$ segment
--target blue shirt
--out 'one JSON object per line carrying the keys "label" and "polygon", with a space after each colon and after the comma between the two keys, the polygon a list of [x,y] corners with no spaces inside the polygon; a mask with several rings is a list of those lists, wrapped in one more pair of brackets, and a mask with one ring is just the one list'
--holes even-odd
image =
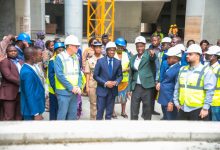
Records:
{"label": "blue shirt", "polygon": [[[211,68],[206,74],[205,72],[204,79],[204,90],[206,91],[206,95],[204,103],[203,108],[208,110],[210,107],[212,100],[212,96],[213,98],[216,83],[216,79],[215,75],[212,71]],[[174,99],[173,97],[174,103],[177,107],[178,106],[180,105],[179,100],[179,82],[177,81],[175,86],[174,95]],[[199,65],[194,67],[190,67],[190,68],[187,72],[187,76],[189,76],[195,71],[201,71],[204,65],[200,64]],[[202,108],[200,107],[190,107],[185,104],[180,108],[185,112],[190,112],[197,109]]]}
{"label": "blue shirt", "polygon": [[50,85],[53,89],[55,92],[55,75],[54,64],[54,60],[50,60],[48,66],[48,78],[50,82]]}

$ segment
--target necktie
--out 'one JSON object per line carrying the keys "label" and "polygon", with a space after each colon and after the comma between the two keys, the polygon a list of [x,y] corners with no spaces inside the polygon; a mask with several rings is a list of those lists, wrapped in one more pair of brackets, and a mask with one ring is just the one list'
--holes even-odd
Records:
{"label": "necktie", "polygon": [[112,58],[110,58],[109,61],[108,67],[110,76],[112,76],[113,67],[112,66]]}

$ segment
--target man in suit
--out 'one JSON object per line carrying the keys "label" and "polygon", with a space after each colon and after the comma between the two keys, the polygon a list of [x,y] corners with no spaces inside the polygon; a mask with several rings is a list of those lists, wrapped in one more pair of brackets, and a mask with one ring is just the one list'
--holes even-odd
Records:
{"label": "man in suit", "polygon": [[138,36],[135,40],[136,47],[138,54],[134,55],[131,59],[130,64],[129,85],[129,94],[130,96],[132,91],[131,104],[131,120],[138,120],[139,111],[141,101],[143,104],[143,111],[142,116],[144,120],[150,120],[151,118],[151,110],[154,108],[151,108],[151,102],[153,94],[153,89],[155,86],[154,74],[155,66],[155,62],[156,56],[153,50],[151,49],[148,51],[145,50],[146,42],[145,38],[142,36]]}
{"label": "man in suit", "polygon": [[21,120],[20,109],[20,98],[19,83],[20,85],[19,74],[21,68],[22,62],[23,61],[20,61],[16,58],[18,54],[17,50],[16,49],[13,45],[9,45],[6,49],[7,57],[8,58],[6,58],[0,62],[0,71],[2,74],[2,83],[0,86],[0,100],[2,103],[3,116],[3,120]]}
{"label": "man in suit", "polygon": [[97,97],[97,114],[96,119],[98,120],[102,120],[103,118],[104,111],[106,110],[105,120],[111,120],[114,105],[115,101],[115,98],[118,94],[118,84],[121,82],[122,78],[122,70],[121,61],[117,60],[114,56],[115,54],[116,46],[114,42],[108,42],[106,46],[106,54],[108,55],[98,60],[96,65],[95,68],[93,77],[97,82],[97,87],[96,91]]}
{"label": "man in suit", "polygon": [[37,74],[37,71],[34,65],[37,61],[38,54],[37,49],[29,47],[30,48],[25,48],[24,51],[25,64],[22,66],[20,74],[20,78],[21,98],[21,112],[24,120],[43,120],[43,119],[42,115],[45,109],[45,90],[42,82]]}
{"label": "man in suit", "polygon": [[158,101],[162,106],[163,115],[163,120],[175,120],[177,116],[177,110],[175,106],[174,108],[173,97],[173,96],[175,85],[176,84],[180,68],[181,68],[180,62],[182,54],[182,52],[179,48],[175,46],[176,47],[171,47],[166,54],[168,56],[167,61],[167,62],[169,66],[167,70],[166,70],[164,74],[164,78],[157,84],[156,88],[159,92],[159,96]]}

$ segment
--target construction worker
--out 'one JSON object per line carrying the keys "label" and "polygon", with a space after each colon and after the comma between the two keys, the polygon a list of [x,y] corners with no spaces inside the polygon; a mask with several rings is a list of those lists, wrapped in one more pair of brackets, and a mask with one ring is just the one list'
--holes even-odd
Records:
{"label": "construction worker", "polygon": [[17,38],[16,44],[15,46],[18,51],[18,55],[17,58],[23,61],[24,61],[24,56],[23,51],[27,46],[28,48],[30,43],[31,44],[30,36],[28,34],[24,33],[20,33]]}
{"label": "construction worker", "polygon": [[158,104],[159,103],[160,103],[162,107],[163,115],[163,120],[175,120],[177,115],[177,110],[173,103],[173,95],[174,89],[180,68],[181,68],[180,62],[182,54],[182,51],[176,47],[171,47],[166,54],[168,56],[167,58],[167,62],[169,66],[164,75],[164,77],[159,84],[157,84],[156,88],[159,92]]}
{"label": "construction worker", "polygon": [[[116,96],[116,104],[119,103],[121,104],[121,116],[125,118],[128,118],[128,116],[125,111],[126,107],[127,98],[128,94],[127,95],[128,90],[129,74],[129,70],[130,70],[129,66],[130,62],[128,53],[126,53],[124,48],[126,47],[126,43],[124,38],[117,38],[115,41],[115,43],[117,47],[117,49],[114,57],[119,60],[121,61],[122,67],[123,78],[121,82],[118,86],[118,96]],[[113,118],[117,118],[115,111],[113,111]]]}
{"label": "construction worker", "polygon": [[58,104],[57,98],[55,94],[55,75],[54,64],[54,60],[55,60],[57,55],[62,52],[65,48],[65,47],[64,43],[60,42],[58,42],[54,44],[54,52],[55,52],[53,57],[50,60],[48,65],[47,76],[46,82],[47,82],[49,89],[49,99],[50,117],[49,115],[50,119],[51,120],[57,120]]}
{"label": "construction worker", "polygon": [[162,32],[161,26],[159,24],[156,28],[156,31],[152,34],[155,35],[159,35],[161,40],[162,39],[164,38],[164,34]]}
{"label": "construction worker", "polygon": [[94,51],[95,52],[93,56],[86,61],[85,69],[84,72],[86,75],[86,89],[89,96],[90,104],[90,119],[92,120],[96,120],[97,108],[96,103],[97,97],[96,93],[97,83],[94,79],[93,77],[94,69],[98,59],[102,58],[103,56],[101,52],[102,48],[102,43],[101,43],[97,41],[93,43]]}
{"label": "construction worker", "polygon": [[189,64],[190,65],[184,66],[180,69],[180,70],[177,83],[176,82],[174,93],[174,98],[173,98],[175,106],[177,107],[178,113],[178,117],[176,117],[180,120],[208,120],[209,118],[209,109],[212,102],[212,98],[214,93],[214,89],[216,84],[216,78],[214,74],[210,68],[201,64],[200,62],[200,58],[202,54],[202,50],[200,46],[197,44],[191,44],[187,50],[187,60]]}
{"label": "construction worker", "polygon": [[212,120],[215,121],[220,121],[220,66],[218,62],[218,60],[220,53],[220,47],[218,46],[212,46],[210,47],[209,47],[207,52],[206,53],[206,59],[209,63],[210,68],[212,69],[216,76],[217,80],[216,86],[214,94],[212,101],[211,108]]}
{"label": "construction worker", "polygon": [[73,35],[68,35],[70,36],[66,37],[65,42],[66,50],[57,55],[57,56],[54,63],[55,75],[55,83],[56,91],[58,102],[58,107],[57,120],[76,120],[77,118],[77,96],[81,94],[82,78],[79,61],[77,56],[77,52],[80,45],[80,44],[77,37]]}

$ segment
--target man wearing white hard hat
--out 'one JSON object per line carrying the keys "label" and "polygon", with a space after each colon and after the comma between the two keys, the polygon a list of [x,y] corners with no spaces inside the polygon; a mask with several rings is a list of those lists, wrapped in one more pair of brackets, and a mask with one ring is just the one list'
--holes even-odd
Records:
{"label": "man wearing white hard hat", "polygon": [[58,102],[58,109],[57,120],[76,120],[77,118],[77,94],[81,94],[82,80],[82,74],[81,74],[79,61],[77,56],[77,52],[80,45],[80,44],[77,37],[73,35],[70,35],[66,38],[64,43],[66,47],[65,51],[64,51],[57,55],[57,56],[54,63],[55,75],[55,85],[56,89],[55,92],[57,96]]}
{"label": "man wearing white hard hat", "polygon": [[145,49],[146,43],[146,39],[142,36],[138,36],[135,40],[136,49],[138,53],[131,58],[130,63],[129,84],[128,88],[129,94],[130,96],[132,91],[131,104],[131,120],[138,120],[140,105],[141,101],[143,105],[143,111],[142,116],[144,120],[151,120],[151,110],[153,110],[152,105],[151,107],[152,95],[153,90],[155,87],[155,83],[154,72],[155,74],[153,67],[155,67],[155,62],[156,56],[153,50],[146,51]]}
{"label": "man wearing white hard hat", "polygon": [[207,66],[202,65],[200,62],[200,58],[202,54],[202,50],[200,46],[197,44],[193,44],[188,47],[187,52],[187,60],[189,64],[190,65],[184,66],[181,68],[179,73],[178,80],[175,86],[174,96],[173,101],[174,99],[174,103],[178,110],[178,117],[176,117],[180,120],[208,120],[210,106],[212,102],[212,98],[214,93],[214,89],[216,84],[216,78],[214,74],[211,69]]}
{"label": "man wearing white hard hat", "polygon": [[98,120],[102,120],[103,118],[104,112],[105,110],[105,119],[107,120],[111,120],[115,101],[115,98],[118,94],[118,85],[122,80],[122,68],[121,61],[115,58],[114,59],[116,48],[116,46],[114,42],[108,42],[106,45],[106,56],[98,60],[95,67],[93,77],[97,82],[96,94],[97,96],[97,112],[96,119]]}
{"label": "man wearing white hard hat", "polygon": [[209,63],[210,68],[212,69],[215,74],[217,81],[214,94],[212,101],[211,107],[212,115],[212,120],[215,121],[220,121],[220,66],[218,61],[220,54],[220,47],[215,45],[216,46],[213,46],[209,47],[207,52],[205,53],[205,57],[206,59]]}
{"label": "man wearing white hard hat", "polygon": [[167,56],[167,62],[169,66],[164,75],[164,77],[156,87],[159,92],[158,103],[160,103],[162,105],[162,109],[164,116],[163,115],[163,120],[176,120],[177,112],[177,110],[175,106],[174,108],[173,96],[175,84],[176,84],[179,71],[181,67],[180,62],[182,54],[181,50],[176,48],[177,47],[171,47],[166,54]]}

